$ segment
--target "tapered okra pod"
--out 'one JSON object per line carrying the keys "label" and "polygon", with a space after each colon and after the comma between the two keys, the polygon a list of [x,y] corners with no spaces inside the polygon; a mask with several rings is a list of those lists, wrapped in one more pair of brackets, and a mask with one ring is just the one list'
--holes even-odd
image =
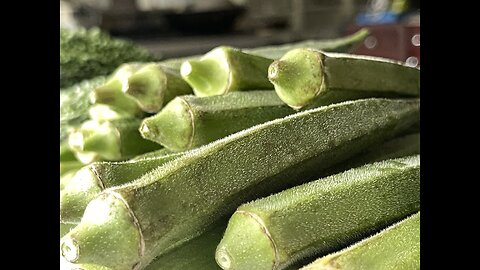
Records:
{"label": "tapered okra pod", "polygon": [[156,115],[144,119],[140,128],[140,132],[144,138],[154,141],[173,151],[181,151],[197,147],[258,124],[294,113],[295,111],[282,102],[274,91],[253,91],[249,92],[233,92],[222,96],[198,97],[191,95],[177,97]]}
{"label": "tapered okra pod", "polygon": [[314,179],[321,171],[354,155],[371,146],[382,142],[397,135],[419,120],[419,100],[366,99],[335,104],[298,113],[258,125],[190,151],[145,175],[132,183],[107,189],[88,204],[80,224],[61,239],[61,251],[69,262],[102,264],[119,270],[144,267],[156,257],[201,234],[214,222],[229,215],[242,203]]}
{"label": "tapered okra pod", "polygon": [[232,270],[267,269],[283,269],[290,264],[309,255],[326,253],[344,247],[409,215],[418,211],[420,206],[420,156],[415,156],[388,160],[370,164],[286,190],[276,194],[240,206],[232,216],[216,252],[217,263],[224,269]]}
{"label": "tapered okra pod", "polygon": [[142,110],[146,112],[153,113],[158,112],[164,105],[177,96],[182,95],[191,94],[193,93],[191,88],[182,78],[178,70],[171,69],[157,63],[151,63],[144,66],[132,74],[128,79],[128,86],[122,90],[128,95],[134,98]]}
{"label": "tapered okra pod", "polygon": [[308,48],[320,50],[327,52],[334,52],[345,53],[349,52],[353,48],[365,39],[370,33],[367,28],[363,28],[352,34],[347,36],[334,39],[316,40],[308,40],[297,42],[278,45],[267,46],[255,48],[247,49],[243,49],[244,52],[272,59],[277,59],[281,58],[284,54],[291,50],[298,48]]}
{"label": "tapered okra pod", "polygon": [[206,96],[221,95],[232,91],[274,89],[273,85],[269,81],[267,77],[267,71],[269,66],[273,60],[258,56],[245,53],[238,49],[230,47],[222,46],[214,49],[197,60],[189,60],[184,62],[181,67],[181,76],[193,89],[196,96]]}
{"label": "tapered okra pod", "polygon": [[273,62],[270,66],[268,72],[268,78],[274,84],[276,92],[283,101],[293,108],[301,108],[313,103],[324,96],[329,95],[340,101],[348,99],[354,99],[372,97],[418,96],[420,89],[420,73],[419,69],[407,66],[399,62],[382,58],[344,54],[326,53],[310,49],[295,49],[285,54],[282,58]]}
{"label": "tapered okra pod", "polygon": [[[306,48],[304,47],[331,52],[336,52],[345,53],[349,52],[357,45],[367,37],[370,33],[367,28],[363,28],[352,34],[344,37],[329,39],[308,40],[304,41],[287,43],[286,44],[262,46],[253,48],[246,48],[241,50],[244,52],[271,59],[278,59],[290,50],[297,48]],[[192,56],[177,58],[163,60],[161,63],[175,69],[179,69],[184,61],[193,60],[197,60],[203,56],[201,54]]]}
{"label": "tapered okra pod", "polygon": [[86,166],[78,171],[64,188],[60,192],[60,220],[66,222],[79,222],[88,203],[103,190],[110,187],[121,185],[139,178],[149,171],[161,166],[169,161],[183,155],[179,153],[157,157],[133,161],[115,162],[96,162]]}
{"label": "tapered okra pod", "polygon": [[381,270],[407,269],[410,270],[420,269],[420,211],[410,216],[374,235],[338,252],[323,257],[300,269],[301,270],[329,270],[358,269]]}
{"label": "tapered okra pod", "polygon": [[161,149],[160,145],[147,140],[143,139],[138,131],[141,121],[137,119],[122,119],[116,120],[99,122],[91,120],[85,122],[78,128],[70,133],[68,138],[70,147],[75,153],[77,158],[82,162],[87,164],[93,161],[102,160],[119,160],[126,159],[154,150]]}
{"label": "tapered okra pod", "polygon": [[124,93],[125,89],[128,88],[128,79],[132,74],[146,64],[143,63],[130,63],[122,65],[114,72],[106,83],[94,89],[90,94],[90,99],[92,103],[109,105],[129,115],[136,116],[142,116],[143,112],[135,100]]}

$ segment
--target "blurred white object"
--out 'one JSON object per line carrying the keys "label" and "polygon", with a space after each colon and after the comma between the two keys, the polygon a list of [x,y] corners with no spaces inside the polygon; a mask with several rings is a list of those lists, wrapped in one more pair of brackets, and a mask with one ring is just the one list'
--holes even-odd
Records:
{"label": "blurred white object", "polygon": [[70,4],[70,3],[64,1],[60,1],[60,25],[62,28],[75,29],[79,27],[78,23],[77,23],[73,17],[73,10]]}

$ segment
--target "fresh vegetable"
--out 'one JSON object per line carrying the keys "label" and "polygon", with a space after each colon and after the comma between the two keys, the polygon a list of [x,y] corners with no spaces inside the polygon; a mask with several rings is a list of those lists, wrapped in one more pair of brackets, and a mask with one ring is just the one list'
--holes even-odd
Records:
{"label": "fresh vegetable", "polygon": [[325,256],[302,268],[299,270],[322,270],[363,269],[375,270],[398,269],[407,269],[411,270],[420,269],[420,212],[412,215],[372,236],[338,252]]}
{"label": "fresh vegetable", "polygon": [[86,121],[78,128],[72,131],[69,136],[69,146],[75,153],[77,158],[85,164],[100,160],[119,160],[132,158],[136,155],[159,149],[161,146],[155,143],[149,141],[142,138],[138,130],[141,121],[137,119],[120,119],[122,120],[105,121],[99,122],[92,120]]}
{"label": "fresh vegetable", "polygon": [[121,270],[147,266],[155,257],[165,253],[202,233],[216,221],[231,214],[242,203],[314,179],[322,170],[341,162],[369,147],[391,138],[419,121],[419,100],[366,99],[336,104],[298,113],[258,125],[188,152],[160,167],[149,172],[132,183],[107,189],[89,203],[79,225],[61,239],[61,252],[69,262],[99,264]]}
{"label": "fresh vegetable", "polygon": [[249,127],[294,113],[295,111],[282,102],[274,91],[253,91],[249,92],[233,92],[222,96],[198,97],[191,95],[180,96],[174,99],[155,115],[144,119],[140,127],[140,132],[144,138],[151,140],[160,144],[172,151],[183,151],[203,145]]}
{"label": "fresh vegetable", "polygon": [[290,43],[279,45],[275,45],[260,47],[249,49],[243,49],[244,52],[272,59],[277,59],[281,58],[284,54],[291,50],[298,48],[310,48],[320,50],[327,52],[333,52],[346,53],[350,52],[353,48],[363,41],[370,33],[367,28],[363,28],[352,34],[347,36],[334,39],[314,40],[307,40],[298,42]]}
{"label": "fresh vegetable", "polygon": [[267,78],[267,70],[272,61],[271,59],[245,53],[238,49],[225,46],[220,46],[207,53],[198,60],[192,59],[186,61],[182,64],[180,72],[183,78],[193,89],[196,96],[206,96],[221,95],[232,91],[272,89],[274,88]]}
{"label": "fresh vegetable", "polygon": [[131,115],[131,114],[115,107],[109,105],[101,104],[93,104],[95,105],[91,106],[88,112],[91,120],[94,120],[98,122],[107,121],[117,120],[131,118],[135,118],[135,115]]}
{"label": "fresh vegetable", "polygon": [[388,160],[370,164],[286,190],[276,194],[240,206],[232,216],[222,239],[217,248],[216,261],[224,269],[232,270],[253,269],[282,269],[301,258],[314,254],[321,254],[339,249],[418,211],[420,206],[420,156],[416,155],[403,158]]}
{"label": "fresh vegetable", "polygon": [[139,178],[149,171],[161,166],[169,161],[183,155],[180,153],[176,154],[166,155],[154,158],[120,162],[96,162],[84,167],[78,171],[60,193],[60,221],[79,222],[86,207],[89,202],[102,191],[107,188],[121,185]]}
{"label": "fresh vegetable", "polygon": [[123,89],[126,94],[133,97],[143,111],[150,113],[158,112],[164,105],[177,96],[182,95],[191,94],[193,93],[191,88],[182,78],[178,70],[171,69],[160,64],[151,63],[144,66],[132,74],[128,78],[128,86]]}
{"label": "fresh vegetable", "polygon": [[60,87],[67,87],[83,80],[92,78],[96,76],[108,75],[122,63],[136,61],[153,61],[157,58],[144,49],[126,40],[111,37],[106,33],[101,31],[97,28],[93,28],[89,30],[82,29],[74,30],[60,28]]}
{"label": "fresh vegetable", "polygon": [[[328,39],[308,40],[278,45],[274,45],[262,46],[254,48],[247,48],[241,50],[247,53],[271,59],[277,59],[290,50],[297,48],[306,48],[304,47],[331,52],[335,52],[346,53],[350,51],[367,37],[370,33],[367,28],[363,28],[352,34],[344,37],[332,39]],[[175,69],[180,69],[183,62],[194,59],[198,60],[203,55],[194,55],[185,57],[161,60],[161,63]]]}
{"label": "fresh vegetable", "polygon": [[285,54],[282,58],[273,62],[268,69],[268,78],[275,85],[275,90],[281,99],[290,106],[297,109],[304,107],[327,95],[332,96],[338,101],[371,97],[397,97],[401,96],[410,97],[419,96],[420,86],[420,70],[395,61],[376,57],[344,54],[326,53],[310,49],[294,49]]}
{"label": "fresh vegetable", "polygon": [[140,69],[145,64],[139,63],[128,63],[120,66],[111,76],[106,83],[94,89],[94,91],[90,93],[90,99],[91,103],[108,105],[118,111],[122,111],[126,114],[134,116],[143,116],[143,112],[137,103],[135,99],[124,93],[124,91],[128,86],[128,79],[132,74]]}
{"label": "fresh vegetable", "polygon": [[90,93],[96,87],[105,83],[107,79],[103,75],[92,79],[83,81],[60,91],[60,141],[64,140],[67,136],[69,130],[73,127],[77,126],[84,121],[88,119],[88,111],[91,105],[89,98]]}

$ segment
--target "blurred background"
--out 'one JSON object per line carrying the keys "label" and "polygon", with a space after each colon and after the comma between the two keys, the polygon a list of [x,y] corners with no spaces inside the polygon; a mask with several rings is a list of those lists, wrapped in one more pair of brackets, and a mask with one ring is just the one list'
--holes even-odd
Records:
{"label": "blurred background", "polygon": [[405,62],[412,66],[420,66],[420,10],[419,1],[394,0],[235,0],[65,0],[60,3],[60,27],[72,29],[97,27],[113,36],[131,40],[145,48],[157,56],[163,58],[177,57],[204,53],[219,45],[226,45],[243,48],[279,44],[309,39],[323,39],[340,37],[354,32],[362,27],[366,27],[371,31],[371,35],[365,39],[363,43],[355,49],[354,53],[368,55],[385,57]]}

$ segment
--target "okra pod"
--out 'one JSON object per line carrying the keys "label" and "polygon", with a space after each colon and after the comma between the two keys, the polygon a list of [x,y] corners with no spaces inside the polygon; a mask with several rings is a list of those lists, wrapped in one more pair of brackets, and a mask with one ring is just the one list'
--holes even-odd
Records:
{"label": "okra pod", "polygon": [[284,54],[291,50],[298,48],[308,48],[320,50],[327,52],[331,52],[346,53],[350,52],[353,48],[363,41],[370,33],[367,28],[363,28],[352,34],[347,36],[334,39],[318,40],[308,40],[297,42],[278,45],[267,46],[249,49],[244,49],[245,52],[256,55],[272,59],[277,59],[281,58]]}
{"label": "okra pod", "polygon": [[101,104],[95,104],[90,107],[88,112],[89,114],[90,119],[94,120],[98,122],[107,121],[118,120],[122,119],[135,118],[136,116],[115,107],[109,105]]}
{"label": "okra pod", "polygon": [[[309,40],[276,45],[261,46],[253,48],[248,48],[242,49],[242,51],[259,56],[272,59],[278,59],[291,49],[300,48],[304,48],[306,47],[329,52],[335,52],[346,53],[350,51],[367,37],[370,33],[367,28],[363,28],[350,35],[338,38],[330,39],[325,39]],[[196,60],[202,57],[202,55],[194,55],[192,56],[168,59],[161,61],[161,63],[175,69],[179,69],[184,61],[192,60]]]}
{"label": "okra pod", "polygon": [[156,113],[167,103],[177,96],[182,95],[193,94],[191,87],[182,78],[178,70],[168,68],[158,63],[151,63],[144,66],[132,74],[128,79],[128,87],[123,89],[126,94],[134,98],[142,110],[149,113]]}
{"label": "okra pod", "polygon": [[216,221],[231,214],[242,203],[314,179],[322,170],[341,162],[371,146],[392,138],[419,121],[419,100],[366,99],[346,102],[300,112],[283,118],[270,121],[236,133],[199,148],[194,149],[158,168],[153,170],[131,183],[105,190],[89,203],[79,225],[61,239],[61,250],[67,260],[77,263],[95,263],[118,269],[142,268],[158,256],[201,234]]}
{"label": "okra pod", "polygon": [[349,99],[355,99],[373,97],[409,97],[419,96],[420,86],[420,72],[418,68],[410,67],[400,62],[377,57],[344,54],[326,53],[310,49],[294,49],[285,54],[282,58],[273,62],[268,69],[268,78],[275,85],[275,90],[281,99],[290,106],[297,109],[304,107],[327,95],[332,95],[339,101]]}
{"label": "okra pod", "polygon": [[420,212],[410,216],[372,236],[338,252],[323,257],[300,269],[301,270],[331,270],[354,269],[384,270],[403,269],[413,270],[420,269]]}
{"label": "okra pod", "polygon": [[182,78],[193,88],[193,92],[198,96],[206,96],[221,95],[232,91],[255,90],[273,90],[274,88],[267,77],[268,68],[273,60],[255,55],[245,53],[238,49],[225,46],[221,46],[212,50],[197,60],[193,59],[185,61],[182,65],[180,70]]}
{"label": "okra pod", "polygon": [[130,115],[135,116],[142,116],[143,112],[135,100],[124,93],[125,89],[128,88],[128,78],[145,64],[143,63],[130,63],[122,65],[114,72],[106,83],[94,89],[90,94],[90,101],[95,104],[102,104],[109,105]]}
{"label": "okra pod", "polygon": [[150,171],[182,155],[183,154],[179,153],[159,157],[134,161],[114,162],[95,162],[80,169],[73,177],[60,193],[60,220],[66,222],[79,222],[88,203],[97,195],[106,188],[125,184],[138,178]]}
{"label": "okra pod", "polygon": [[82,162],[86,164],[99,160],[119,160],[131,158],[139,154],[141,154],[161,148],[160,145],[142,138],[138,130],[141,122],[139,119],[122,119],[116,120],[99,122],[92,120],[86,121],[81,126],[70,133],[68,139],[70,147],[75,153],[77,158]]}
{"label": "okra pod", "polygon": [[160,144],[172,151],[182,151],[195,148],[252,126],[291,114],[296,112],[281,101],[274,91],[252,91],[248,92],[234,92],[220,96],[198,97],[191,95],[181,96],[174,99],[155,115],[144,119],[140,127],[140,132],[144,138],[151,140]]}
{"label": "okra pod", "polygon": [[216,250],[216,261],[224,269],[232,270],[253,269],[282,269],[304,257],[333,251],[348,245],[405,217],[418,211],[420,206],[420,155],[388,160],[369,164],[292,188],[281,192],[240,206],[231,217],[223,238]]}

